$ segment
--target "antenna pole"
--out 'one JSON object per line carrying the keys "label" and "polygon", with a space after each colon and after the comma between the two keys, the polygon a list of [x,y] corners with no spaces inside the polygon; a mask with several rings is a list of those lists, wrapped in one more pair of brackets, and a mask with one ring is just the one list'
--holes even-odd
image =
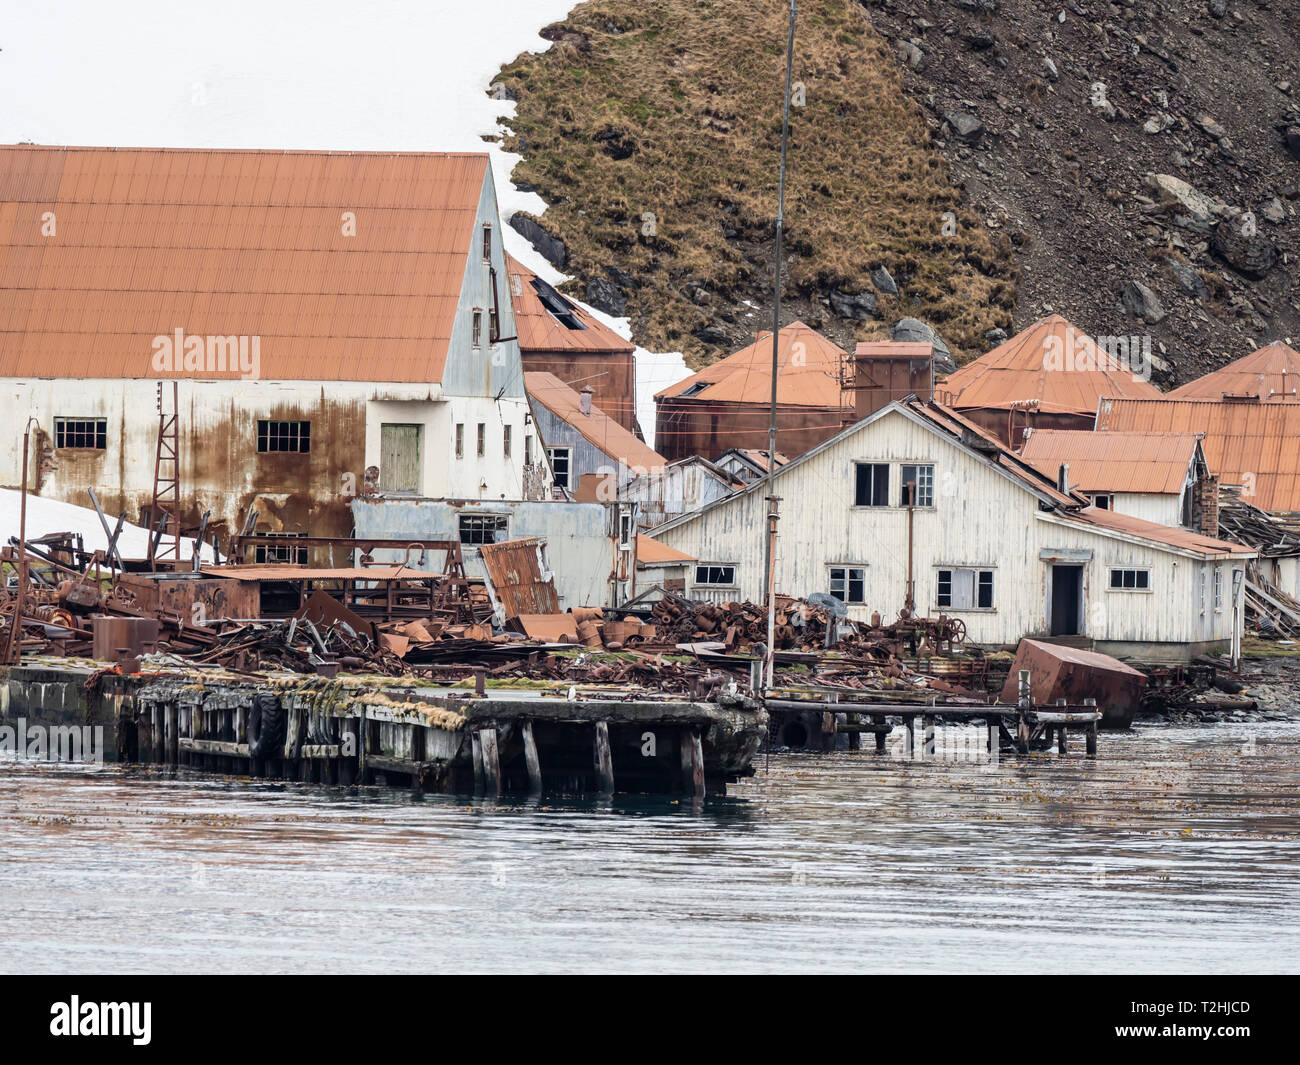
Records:
{"label": "antenna pole", "polygon": [[777,434],[777,415],[781,289],[781,273],[783,245],[785,177],[790,113],[794,38],[797,14],[797,0],[790,1],[778,188],[778,200],[775,233],[775,257],[768,465],[766,477],[766,495],[768,511],[764,540],[764,565],[763,594],[767,610],[767,627],[765,687],[770,689],[774,682],[775,604],[774,578],[775,574],[775,551],[778,501],[774,493],[774,482]]}

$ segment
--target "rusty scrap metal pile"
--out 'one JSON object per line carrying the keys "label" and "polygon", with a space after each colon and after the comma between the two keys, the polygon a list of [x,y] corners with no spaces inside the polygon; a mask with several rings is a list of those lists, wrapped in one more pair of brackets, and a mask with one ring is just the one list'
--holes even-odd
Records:
{"label": "rusty scrap metal pile", "polygon": [[[499,682],[554,682],[680,693],[706,699],[724,686],[747,685],[766,641],[767,617],[762,606],[746,602],[696,602],[668,593],[648,611],[624,612],[595,608],[508,617],[503,631],[495,631],[475,611],[463,619],[445,611],[417,618],[376,610],[383,599],[357,603],[360,613],[319,589],[289,618],[194,618],[164,594],[161,584],[101,569],[102,556],[59,550],[62,545],[29,543],[29,584],[24,599],[21,652],[92,658],[111,663],[110,670],[133,673],[145,664],[170,661],[247,673],[285,671],[332,676],[340,672],[424,676],[453,683],[480,675]],[[895,692],[908,689],[974,696],[984,687],[984,662],[978,651],[921,672],[907,656],[939,655],[965,638],[959,623],[947,618],[902,618],[889,624],[849,622],[838,605],[777,596],[775,638],[777,683]],[[0,637],[14,621],[15,595],[0,589]],[[167,586],[205,603],[199,573]],[[32,556],[32,545],[46,557]]]}

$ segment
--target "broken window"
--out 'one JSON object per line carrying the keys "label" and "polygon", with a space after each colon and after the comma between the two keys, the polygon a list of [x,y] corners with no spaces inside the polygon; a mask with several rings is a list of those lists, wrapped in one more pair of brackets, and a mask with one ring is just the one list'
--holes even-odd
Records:
{"label": "broken window", "polygon": [[484,262],[490,262],[492,257],[492,228],[490,224],[486,223],[482,227],[482,257]]}
{"label": "broken window", "polygon": [[994,571],[990,569],[962,568],[937,570],[936,606],[956,610],[989,610],[994,608]]}
{"label": "broken window", "polygon": [[855,468],[855,506],[888,506],[889,478],[889,465],[878,463],[856,463]]}
{"label": "broken window", "polygon": [[[930,507],[934,507],[934,466],[905,464],[901,468],[901,476],[902,488],[900,502],[901,506]],[[915,499],[911,497],[909,486],[914,486]]]}
{"label": "broken window", "polygon": [[851,604],[861,604],[865,602],[865,567],[830,567],[830,594],[843,602]]}
{"label": "broken window", "polygon": [[308,453],[310,449],[310,421],[298,421],[259,420],[257,424],[257,452],[262,453]]}
{"label": "broken window", "polygon": [[55,448],[84,448],[106,450],[106,419],[98,418],[55,418]]}
{"label": "broken window", "polygon": [[508,458],[511,454],[512,442],[512,426],[506,424],[503,428],[503,455]]}
{"label": "broken window", "polygon": [[472,343],[473,347],[481,347],[482,339],[482,324],[483,314],[482,310],[475,308],[472,314]]}
{"label": "broken window", "polygon": [[531,434],[526,434],[524,441],[524,461],[525,465],[532,465],[533,460],[532,447],[533,439]]}
{"label": "broken window", "polygon": [[455,428],[455,436],[454,451],[456,459],[462,459],[464,455],[464,423],[456,423]]}
{"label": "broken window", "polygon": [[485,423],[477,423],[477,433],[476,452],[478,457],[484,457],[486,444],[486,427]]}
{"label": "broken window", "polygon": [[1217,611],[1221,610],[1223,606],[1223,575],[1222,568],[1215,566],[1213,573],[1213,608]]}
{"label": "broken window", "polygon": [[731,587],[736,584],[736,566],[732,564],[719,565],[709,564],[695,566],[695,585],[700,586],[708,586]]}
{"label": "broken window", "polygon": [[462,515],[459,519],[459,536],[461,544],[470,545],[493,544],[507,539],[508,518],[497,515]]}
{"label": "broken window", "polygon": [[[295,546],[291,544],[260,544],[255,546],[254,561],[259,564],[274,564],[279,563],[305,566],[308,562],[308,549],[304,546]],[[289,540],[307,536],[302,532],[264,532],[257,535]]]}
{"label": "broken window", "polygon": [[566,489],[571,489],[571,465],[572,449],[568,447],[547,448],[554,476],[555,483]]}
{"label": "broken window", "polygon": [[1096,494],[1091,497],[1091,501],[1093,505],[1100,509],[1105,509],[1109,510],[1113,509],[1113,497],[1109,494]]}
{"label": "broken window", "polygon": [[716,382],[707,381],[705,382],[697,382],[692,384],[685,390],[681,393],[679,398],[687,398],[695,396],[701,393]]}
{"label": "broken window", "polygon": [[586,328],[576,314],[576,307],[550,285],[539,278],[533,278],[531,283],[543,307],[566,328],[572,330],[582,330]]}
{"label": "broken window", "polygon": [[1135,569],[1114,568],[1110,569],[1110,589],[1115,590],[1148,590],[1150,586],[1150,572],[1145,569]]}

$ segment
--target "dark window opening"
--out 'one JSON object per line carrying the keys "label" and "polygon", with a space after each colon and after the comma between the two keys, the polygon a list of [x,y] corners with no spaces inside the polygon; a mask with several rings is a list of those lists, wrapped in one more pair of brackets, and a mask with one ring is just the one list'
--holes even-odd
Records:
{"label": "dark window opening", "polygon": [[888,507],[889,481],[889,464],[857,463],[855,471],[855,506]]}
{"label": "dark window opening", "polygon": [[506,538],[508,518],[502,516],[490,515],[462,515],[459,519],[459,537],[462,544],[469,545],[494,544]]}
{"label": "dark window opening", "polygon": [[106,450],[106,419],[87,419],[55,418],[55,448],[80,448]]}
{"label": "dark window opening", "polygon": [[308,453],[310,449],[310,421],[283,421],[259,420],[257,430],[257,452],[262,453],[288,452],[297,453]]}
{"label": "dark window opening", "polygon": [[1150,574],[1148,570],[1142,569],[1122,569],[1118,568],[1110,570],[1110,589],[1137,590],[1150,590]]}
{"label": "dark window opening", "polygon": [[[305,566],[308,562],[308,549],[290,544],[257,544],[254,551],[254,561],[258,564],[274,564],[279,563]],[[306,533],[293,532],[289,533],[260,533],[259,535],[289,540],[304,537]]]}
{"label": "dark window opening", "polygon": [[695,583],[699,585],[720,586],[735,586],[736,569],[735,565],[697,565],[695,571]]}
{"label": "dark window opening", "polygon": [[846,603],[861,604],[865,602],[865,568],[853,567],[831,567],[830,572],[830,594]]}

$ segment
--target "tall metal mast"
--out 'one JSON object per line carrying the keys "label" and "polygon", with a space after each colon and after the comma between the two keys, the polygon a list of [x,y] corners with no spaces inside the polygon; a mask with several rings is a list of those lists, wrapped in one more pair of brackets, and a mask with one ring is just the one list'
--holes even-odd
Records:
{"label": "tall metal mast", "polygon": [[768,505],[765,539],[763,593],[768,615],[764,687],[770,688],[774,680],[775,595],[774,588],[775,546],[779,499],[774,495],[774,484],[777,432],[777,413],[781,287],[781,272],[783,249],[784,201],[786,165],[790,112],[794,38],[797,14],[797,0],[790,0],[786,64],[775,239],[774,295],[768,464],[766,476],[766,497]]}

